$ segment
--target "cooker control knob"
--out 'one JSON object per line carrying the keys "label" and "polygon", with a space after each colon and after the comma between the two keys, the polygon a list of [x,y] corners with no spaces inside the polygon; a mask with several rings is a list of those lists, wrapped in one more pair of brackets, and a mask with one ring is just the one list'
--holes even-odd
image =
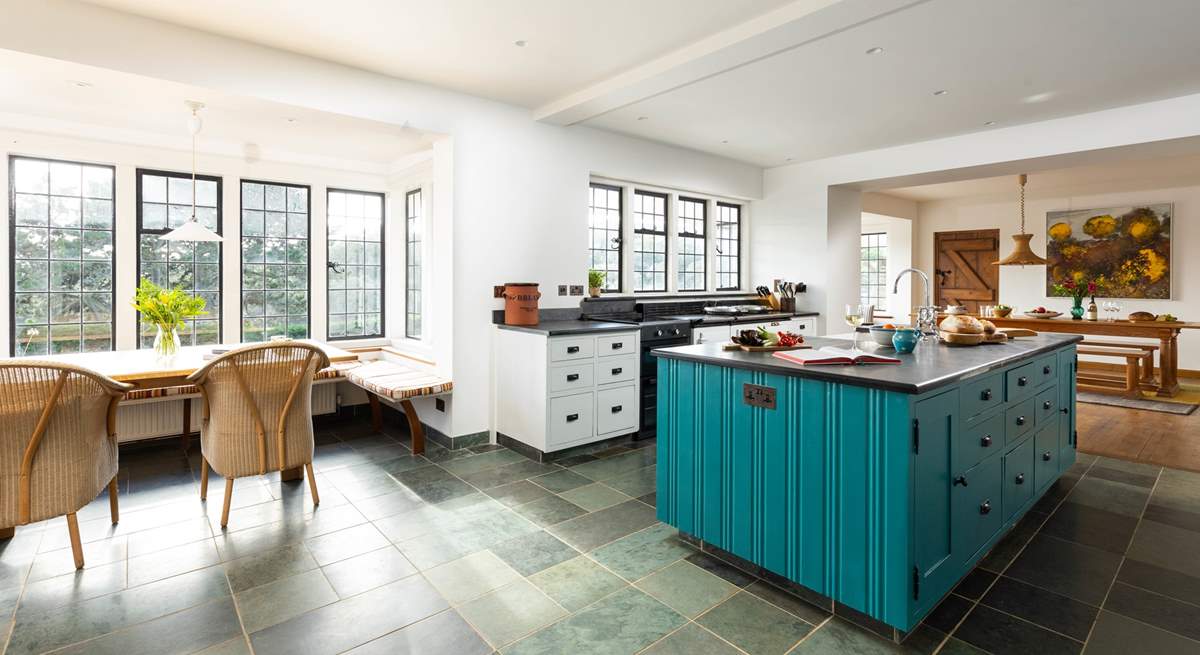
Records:
{"label": "cooker control knob", "polygon": [[663,332],[661,329],[655,331],[655,336],[658,337],[662,337],[664,333]]}
{"label": "cooker control knob", "polygon": [[675,336],[679,336],[681,335],[681,331],[679,328],[675,328],[673,332]]}

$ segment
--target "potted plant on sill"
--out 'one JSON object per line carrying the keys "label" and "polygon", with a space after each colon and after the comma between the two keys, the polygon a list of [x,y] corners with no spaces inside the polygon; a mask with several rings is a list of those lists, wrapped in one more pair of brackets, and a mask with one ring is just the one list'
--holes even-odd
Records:
{"label": "potted plant on sill", "polygon": [[597,298],[601,295],[602,288],[606,277],[606,272],[594,269],[588,270],[588,284],[590,297]]}
{"label": "potted plant on sill", "polygon": [[171,365],[180,346],[179,329],[187,319],[206,314],[206,304],[205,299],[187,294],[179,287],[167,291],[146,278],[142,278],[136,291],[132,305],[142,315],[143,319],[158,328],[153,347],[160,365]]}

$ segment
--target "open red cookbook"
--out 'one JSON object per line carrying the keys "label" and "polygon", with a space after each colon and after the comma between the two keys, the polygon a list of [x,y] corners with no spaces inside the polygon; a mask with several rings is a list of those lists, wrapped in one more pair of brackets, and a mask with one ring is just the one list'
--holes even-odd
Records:
{"label": "open red cookbook", "polygon": [[826,346],[815,350],[776,352],[772,356],[791,362],[803,365],[839,365],[862,364],[898,364],[902,361],[896,358],[881,355]]}

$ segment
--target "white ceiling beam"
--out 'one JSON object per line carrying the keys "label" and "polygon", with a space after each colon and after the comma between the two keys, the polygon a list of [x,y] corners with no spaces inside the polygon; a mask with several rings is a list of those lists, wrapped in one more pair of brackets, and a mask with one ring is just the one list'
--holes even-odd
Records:
{"label": "white ceiling beam", "polygon": [[639,101],[812,42],[928,0],[797,0],[789,4],[715,34],[622,73],[536,108],[533,112],[535,120],[564,125],[576,124]]}

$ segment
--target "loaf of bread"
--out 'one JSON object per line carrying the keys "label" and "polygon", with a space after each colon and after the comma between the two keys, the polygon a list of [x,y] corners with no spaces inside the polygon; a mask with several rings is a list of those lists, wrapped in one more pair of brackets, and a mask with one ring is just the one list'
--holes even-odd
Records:
{"label": "loaf of bread", "polygon": [[1137,311],[1130,314],[1128,318],[1132,321],[1153,321],[1156,319],[1156,315],[1152,313],[1144,311]]}
{"label": "loaf of bread", "polygon": [[984,334],[991,336],[995,334],[997,329],[994,323],[985,319],[981,319],[980,322],[982,325]]}
{"label": "loaf of bread", "polygon": [[941,331],[951,334],[984,334],[984,326],[981,321],[971,316],[952,315],[946,317],[939,326]]}

